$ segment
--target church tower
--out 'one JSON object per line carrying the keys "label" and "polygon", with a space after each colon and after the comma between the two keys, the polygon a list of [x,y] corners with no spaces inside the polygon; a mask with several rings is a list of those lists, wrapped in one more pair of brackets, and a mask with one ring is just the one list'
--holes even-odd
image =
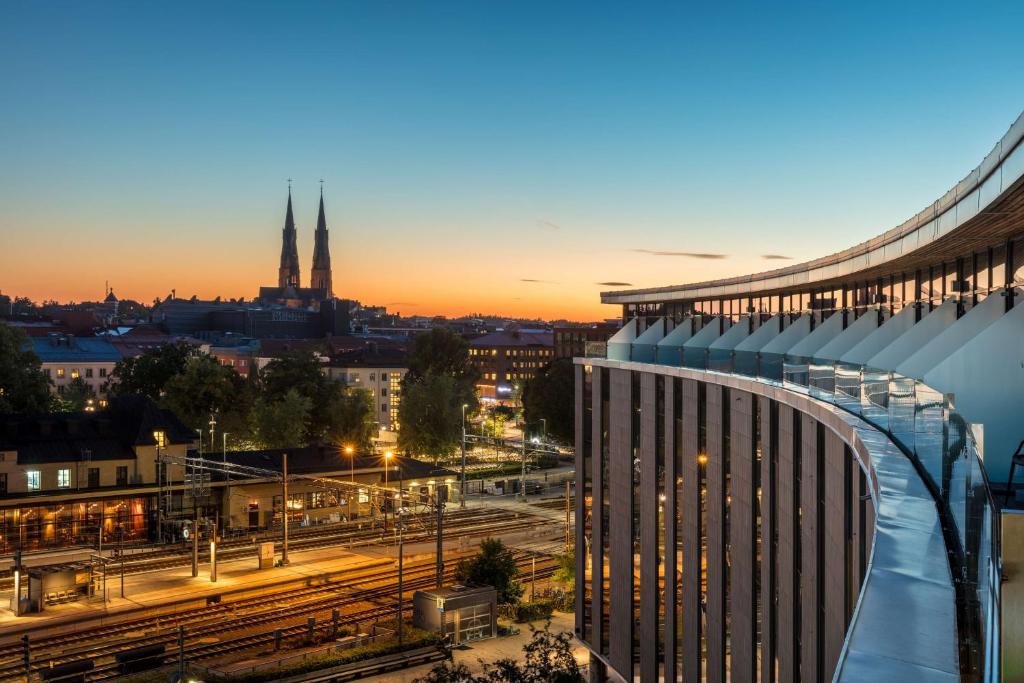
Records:
{"label": "church tower", "polygon": [[297,250],[297,235],[293,215],[291,194],[289,185],[286,219],[282,235],[282,247],[280,263],[278,287],[283,288],[291,286],[296,288],[300,287],[300,277],[299,260]]}
{"label": "church tower", "polygon": [[328,238],[328,230],[326,224],[322,184],[314,247],[311,275],[311,288],[325,290],[328,298],[333,297],[331,263]]}

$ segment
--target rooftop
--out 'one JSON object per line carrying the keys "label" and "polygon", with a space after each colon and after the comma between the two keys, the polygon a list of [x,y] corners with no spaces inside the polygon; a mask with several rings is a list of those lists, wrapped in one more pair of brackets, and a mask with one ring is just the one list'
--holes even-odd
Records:
{"label": "rooftop", "polygon": [[552,347],[554,343],[553,338],[553,333],[548,331],[519,330],[517,331],[499,331],[490,333],[469,341],[471,347]]}
{"label": "rooftop", "polygon": [[78,337],[62,334],[52,334],[45,337],[35,337],[31,339],[32,348],[36,354],[44,362],[115,362],[122,359],[122,355],[114,345],[106,338],[94,337]]}
{"label": "rooftop", "polygon": [[197,436],[171,412],[160,408],[151,400],[142,396],[129,396],[112,399],[108,408],[97,412],[52,413],[35,415],[6,414],[0,415],[0,451],[17,451],[17,464],[37,464],[89,460],[131,459],[135,457],[134,446],[155,446],[154,432],[164,432],[167,441],[172,444],[190,444]]}

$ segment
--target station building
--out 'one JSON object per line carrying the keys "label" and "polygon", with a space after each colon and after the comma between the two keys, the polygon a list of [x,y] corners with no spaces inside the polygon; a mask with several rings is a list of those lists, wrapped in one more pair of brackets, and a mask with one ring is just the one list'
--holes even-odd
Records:
{"label": "station building", "polygon": [[[104,411],[34,415],[0,415],[0,555],[24,551],[156,542],[162,527],[164,540],[180,540],[197,516],[204,520],[219,520],[222,529],[249,531],[280,526],[286,508],[290,525],[306,526],[359,518],[374,519],[403,507],[415,510],[451,490],[457,473],[403,456],[354,452],[332,446],[205,454],[209,467],[197,468],[185,463],[198,455],[199,435],[145,396],[115,397]],[[288,453],[289,492],[285,507],[282,480],[284,453]],[[401,499],[381,496],[383,488],[403,490]]]}
{"label": "station building", "polygon": [[[59,413],[34,416],[0,415],[0,554],[21,550],[97,545],[101,533],[108,543],[147,541],[154,521],[157,487],[157,452],[182,460],[195,443],[196,434],[183,425],[173,414],[138,396],[113,399],[106,410],[86,413]],[[180,466],[165,463],[166,479],[181,481],[184,476]]]}
{"label": "station building", "polygon": [[938,200],[904,223],[842,252],[772,271],[691,284],[605,292],[601,301],[621,306],[624,325],[599,356],[576,358],[577,542],[577,633],[592,652],[592,681],[731,681],[998,680],[1005,660],[1020,650],[1002,642],[1004,619],[1020,619],[1003,602],[1003,539],[1024,532],[1013,512],[1021,482],[1010,481],[1010,468],[1024,435],[1019,415],[1024,393],[1024,118],[1020,117],[979,165]]}

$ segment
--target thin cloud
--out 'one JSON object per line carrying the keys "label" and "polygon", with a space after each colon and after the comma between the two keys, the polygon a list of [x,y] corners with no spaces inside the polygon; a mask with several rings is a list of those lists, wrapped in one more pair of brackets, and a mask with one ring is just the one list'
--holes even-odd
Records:
{"label": "thin cloud", "polygon": [[524,278],[520,278],[520,282],[528,283],[547,284],[558,284],[557,282],[553,281],[538,279]]}
{"label": "thin cloud", "polygon": [[594,284],[602,286],[632,286],[632,283],[627,282],[609,281],[604,282],[598,282]]}
{"label": "thin cloud", "polygon": [[546,220],[542,219],[537,219],[536,222],[537,226],[543,229],[550,231],[556,231],[561,230],[561,226],[551,221]]}
{"label": "thin cloud", "polygon": [[632,249],[633,252],[657,256],[665,256],[682,257],[700,259],[724,259],[728,256],[724,254],[708,253],[686,252],[663,251],[644,249]]}
{"label": "thin cloud", "polygon": [[773,254],[766,254],[762,255],[762,259],[769,260],[790,260],[793,258],[787,255]]}

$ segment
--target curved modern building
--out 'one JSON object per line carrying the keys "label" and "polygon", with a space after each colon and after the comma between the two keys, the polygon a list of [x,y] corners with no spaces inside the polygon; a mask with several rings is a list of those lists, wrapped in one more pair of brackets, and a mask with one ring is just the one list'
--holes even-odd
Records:
{"label": "curved modern building", "polygon": [[608,343],[603,357],[576,358],[577,558],[577,634],[591,649],[594,681],[927,681],[998,680],[1001,666],[1000,513],[993,500],[1016,493],[1008,479],[1012,457],[1024,437],[1024,291],[1024,114],[977,167],[921,213],[884,234],[842,252],[774,271],[707,282],[602,293],[602,302],[622,305],[625,326]]}

